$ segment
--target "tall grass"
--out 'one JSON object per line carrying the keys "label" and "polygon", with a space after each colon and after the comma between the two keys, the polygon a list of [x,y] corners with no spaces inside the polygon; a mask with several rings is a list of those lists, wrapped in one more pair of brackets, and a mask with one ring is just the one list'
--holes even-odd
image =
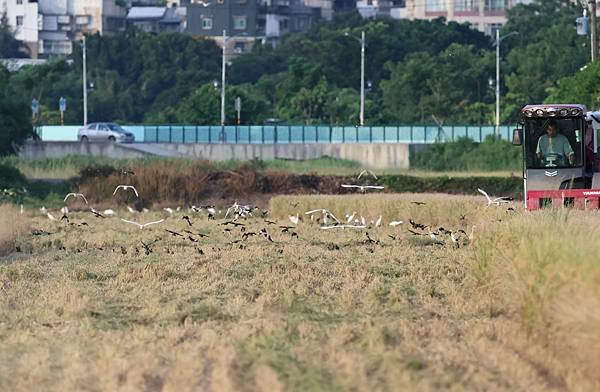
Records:
{"label": "tall grass", "polygon": [[20,237],[24,235],[28,227],[27,218],[21,215],[15,207],[5,204],[0,204],[0,257],[15,250],[15,245]]}
{"label": "tall grass", "polygon": [[600,234],[600,213],[593,211],[550,210],[528,214],[512,219],[509,223],[490,227],[477,242],[475,250],[474,270],[492,301],[519,314],[523,328],[533,339],[550,348],[552,355],[542,360],[544,365],[562,374],[570,387],[577,385],[584,390],[588,388],[597,389],[600,384],[600,312],[600,265],[597,258],[600,253],[600,242],[595,240]]}

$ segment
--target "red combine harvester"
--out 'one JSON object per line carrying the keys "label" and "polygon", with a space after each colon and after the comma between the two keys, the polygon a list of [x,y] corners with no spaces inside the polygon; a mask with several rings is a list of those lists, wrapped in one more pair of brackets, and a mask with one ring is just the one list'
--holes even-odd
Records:
{"label": "red combine harvester", "polygon": [[526,209],[535,210],[544,207],[551,207],[555,208],[570,207],[585,209],[600,209],[600,160],[596,154],[598,143],[597,131],[600,127],[600,112],[588,112],[584,105],[572,104],[558,104],[556,105],[528,105],[521,109],[520,120],[521,128],[513,131],[513,144],[523,146],[523,171],[525,202]]}

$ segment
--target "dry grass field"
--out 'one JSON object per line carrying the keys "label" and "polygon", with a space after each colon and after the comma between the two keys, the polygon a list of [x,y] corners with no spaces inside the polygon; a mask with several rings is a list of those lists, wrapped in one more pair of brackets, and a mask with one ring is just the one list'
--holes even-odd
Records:
{"label": "dry grass field", "polygon": [[[206,213],[152,211],[141,215],[118,210],[119,217],[100,219],[88,212],[70,213],[70,222],[49,220],[37,210],[21,215],[10,209],[9,223],[30,228],[14,242],[3,242],[20,250],[0,258],[0,390],[144,390],[148,391],[225,390],[273,391],[284,390],[598,390],[600,386],[600,266],[596,261],[600,250],[600,213],[579,211],[524,212],[519,205],[485,208],[482,197],[411,194],[336,196],[277,196],[270,201],[268,221],[259,216],[239,221],[246,226],[220,225],[225,219],[207,220]],[[340,218],[355,211],[370,221],[383,216],[382,227],[322,230],[302,212],[324,207]],[[408,219],[439,229],[473,231],[472,239],[464,238],[457,249],[446,234],[433,241],[426,232],[412,228]],[[118,218],[144,222],[166,219],[142,230]],[[299,213],[304,220],[284,233],[280,225],[294,226],[287,217]],[[7,207],[0,207],[0,220],[5,227]],[[388,226],[391,220],[405,221],[400,226]],[[264,227],[273,241],[258,233]],[[170,235],[165,229],[181,233],[183,237]],[[192,227],[181,217],[189,215]]]}

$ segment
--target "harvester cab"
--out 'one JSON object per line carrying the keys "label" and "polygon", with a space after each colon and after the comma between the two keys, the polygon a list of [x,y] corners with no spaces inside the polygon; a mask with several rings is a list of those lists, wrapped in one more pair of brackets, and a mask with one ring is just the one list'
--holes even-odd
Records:
{"label": "harvester cab", "polygon": [[525,205],[528,210],[534,210],[543,207],[559,207],[600,208],[600,167],[597,154],[598,138],[597,134],[600,129],[600,112],[588,112],[584,105],[568,104],[558,105],[527,105],[521,110],[519,123],[521,127],[513,132],[513,144],[522,145],[523,151],[523,172]]}

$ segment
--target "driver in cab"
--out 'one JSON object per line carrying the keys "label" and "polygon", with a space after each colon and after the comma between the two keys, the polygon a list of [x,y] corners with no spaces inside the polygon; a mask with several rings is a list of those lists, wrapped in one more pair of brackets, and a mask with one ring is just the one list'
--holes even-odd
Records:
{"label": "driver in cab", "polygon": [[575,154],[567,138],[563,135],[558,133],[558,128],[556,120],[552,119],[547,124],[546,135],[542,135],[538,140],[536,152],[536,155],[539,160],[549,166],[561,166],[566,163],[565,159],[568,159],[569,164],[572,165],[575,163]]}

